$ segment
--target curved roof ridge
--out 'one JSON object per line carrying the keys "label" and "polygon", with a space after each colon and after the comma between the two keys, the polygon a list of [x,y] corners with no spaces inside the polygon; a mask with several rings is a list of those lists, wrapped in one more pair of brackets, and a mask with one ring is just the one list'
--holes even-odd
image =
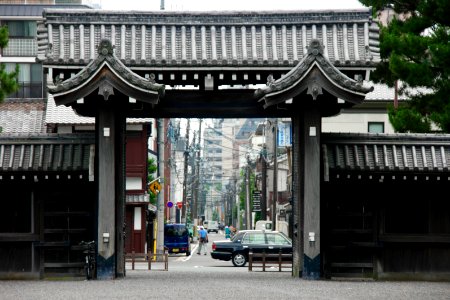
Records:
{"label": "curved roof ridge", "polygon": [[[297,85],[299,85],[316,64],[326,78],[336,86],[348,92],[354,93],[363,96],[369,92],[373,91],[373,86],[365,85],[363,81],[353,80],[339,70],[324,56],[322,43],[317,39],[313,39],[307,48],[309,53],[292,69],[288,73],[276,80],[272,78],[268,78],[267,86],[259,89],[255,91],[255,97],[261,100],[265,100],[267,104],[271,98],[279,98],[275,101],[278,102],[286,100],[296,95],[289,94],[290,97],[279,97],[280,94],[283,93]],[[308,94],[312,94],[314,101],[320,93],[322,95],[321,86],[310,88],[308,85]]]}
{"label": "curved roof ridge", "polygon": [[106,65],[112,72],[126,84],[139,91],[142,93],[156,94],[157,98],[164,95],[165,87],[164,85],[156,83],[153,78],[146,79],[133,72],[120,61],[114,54],[113,47],[110,40],[103,39],[98,46],[98,56],[93,60],[89,64],[73,77],[61,82],[53,83],[48,84],[49,92],[53,94],[55,98],[64,95],[81,88],[91,81],[94,76]]}

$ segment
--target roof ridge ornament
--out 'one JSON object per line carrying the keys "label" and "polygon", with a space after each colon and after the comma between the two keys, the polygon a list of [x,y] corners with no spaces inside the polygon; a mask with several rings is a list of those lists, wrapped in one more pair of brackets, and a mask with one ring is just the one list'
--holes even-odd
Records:
{"label": "roof ridge ornament", "polygon": [[317,39],[313,39],[307,47],[307,53],[316,56],[320,54],[323,55],[324,46],[322,46],[320,41]]}
{"label": "roof ridge ornament", "polygon": [[112,44],[110,40],[106,39],[102,39],[97,47],[98,49],[98,54],[103,56],[112,55],[115,53],[113,52],[115,47]]}

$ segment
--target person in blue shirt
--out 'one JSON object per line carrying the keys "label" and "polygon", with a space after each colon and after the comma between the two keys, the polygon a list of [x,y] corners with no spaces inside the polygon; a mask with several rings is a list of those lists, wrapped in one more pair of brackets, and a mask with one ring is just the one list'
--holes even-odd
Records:
{"label": "person in blue shirt", "polygon": [[206,229],[203,228],[205,227],[200,227],[199,234],[199,241],[198,250],[197,254],[200,255],[202,251],[203,248],[204,250],[204,255],[207,255],[207,250],[206,250],[208,239],[208,235]]}

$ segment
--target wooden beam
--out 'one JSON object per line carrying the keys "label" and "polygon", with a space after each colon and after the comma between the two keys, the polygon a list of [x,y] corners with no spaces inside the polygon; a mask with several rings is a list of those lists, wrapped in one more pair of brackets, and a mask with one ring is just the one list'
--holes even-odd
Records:
{"label": "wooden beam", "polygon": [[[250,89],[230,89],[228,90],[201,91],[199,90],[166,90],[165,95],[157,104],[143,103],[130,104],[124,107],[127,117],[180,118],[249,118],[256,117],[260,118],[269,117],[291,117],[303,107],[311,104],[300,101],[289,105],[284,103],[265,108],[263,107],[263,103],[257,101],[254,97],[254,90]],[[73,107],[80,115],[89,116],[94,116],[98,102],[87,97],[84,104],[73,103]],[[326,105],[319,105],[322,116],[334,115],[342,108],[330,99],[326,99]],[[115,95],[109,96],[113,101],[115,97],[123,97],[118,91]]]}

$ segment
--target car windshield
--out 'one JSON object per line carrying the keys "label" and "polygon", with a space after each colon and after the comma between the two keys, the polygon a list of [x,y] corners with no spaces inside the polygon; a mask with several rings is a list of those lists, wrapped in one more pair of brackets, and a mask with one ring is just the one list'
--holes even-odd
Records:
{"label": "car windshield", "polygon": [[166,226],[164,232],[165,236],[169,236],[174,237],[179,236],[183,236],[188,234],[188,232],[185,226]]}

